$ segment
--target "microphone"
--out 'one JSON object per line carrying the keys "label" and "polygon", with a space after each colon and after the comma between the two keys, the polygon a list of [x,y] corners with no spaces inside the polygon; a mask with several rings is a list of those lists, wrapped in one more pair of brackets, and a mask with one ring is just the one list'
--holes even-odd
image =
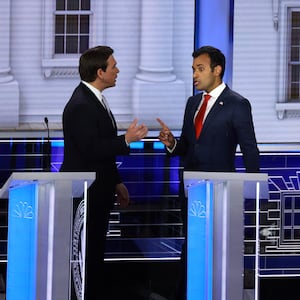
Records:
{"label": "microphone", "polygon": [[44,117],[44,122],[46,126],[47,132],[47,140],[44,146],[43,164],[43,167],[44,171],[49,172],[50,172],[51,160],[51,149],[50,134],[48,118],[46,117]]}
{"label": "microphone", "polygon": [[46,117],[44,117],[44,121],[46,125],[47,130],[47,134],[48,142],[50,142],[50,135],[48,118]]}

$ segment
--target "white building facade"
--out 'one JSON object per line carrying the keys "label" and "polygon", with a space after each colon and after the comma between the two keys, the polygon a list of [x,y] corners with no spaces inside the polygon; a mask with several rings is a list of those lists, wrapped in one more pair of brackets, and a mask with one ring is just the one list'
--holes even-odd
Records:
{"label": "white building facade", "polygon": [[[60,129],[62,111],[72,92],[80,80],[77,69],[80,53],[85,48],[100,45],[107,45],[113,48],[120,71],[116,87],[105,91],[111,108],[121,129],[131,122],[133,118],[137,117],[151,128],[156,126],[156,117],[160,117],[176,129],[181,126],[186,98],[192,94],[192,56],[194,37],[194,1],[188,0],[181,2],[173,0],[158,1],[144,0],[127,0],[125,6],[123,0],[80,0],[76,1],[58,0],[33,0],[25,2],[21,0],[3,0],[0,4],[0,104],[2,108],[0,114],[0,129],[17,129],[24,126],[31,128],[42,126],[45,115],[49,120],[49,125]],[[153,105],[147,104],[153,101]]]}
{"label": "white building facade", "polygon": [[[126,0],[126,6],[123,0],[80,0],[76,1],[58,0],[0,0],[0,131],[11,130],[44,128],[44,117],[48,117],[50,128],[61,130],[61,117],[63,109],[72,92],[79,82],[77,69],[80,52],[83,48],[102,44],[112,46],[120,70],[116,87],[106,90],[105,95],[117,120],[119,129],[125,129],[136,116],[154,131],[159,129],[155,119],[160,116],[172,129],[181,130],[185,104],[188,97],[193,94],[192,73],[192,54],[194,47],[195,33],[210,36],[209,42],[219,47],[219,41],[225,38],[218,35],[217,21],[221,12],[216,13],[216,8],[220,7],[220,11],[224,11],[225,0],[214,0],[211,9],[208,3],[201,2],[199,18],[210,9],[212,18],[201,24],[201,28],[195,28],[195,1],[189,0]],[[234,0],[233,12],[222,12],[227,15],[233,15],[232,38],[232,57],[228,56],[229,84],[232,88],[249,99],[252,105],[258,143],[287,143],[300,141],[300,134],[297,128],[300,116],[300,0]],[[226,9],[231,2],[226,0]]]}

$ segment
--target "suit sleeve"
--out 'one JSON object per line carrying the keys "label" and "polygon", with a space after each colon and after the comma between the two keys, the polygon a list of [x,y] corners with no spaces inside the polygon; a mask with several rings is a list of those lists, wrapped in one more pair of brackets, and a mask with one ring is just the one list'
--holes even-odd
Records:
{"label": "suit sleeve", "polygon": [[194,130],[193,120],[193,116],[192,114],[193,110],[191,107],[193,103],[193,97],[189,97],[191,98],[188,98],[184,113],[183,123],[182,127],[181,134],[178,140],[175,148],[172,153],[172,155],[176,155],[183,156],[187,153],[188,143],[187,133],[192,134],[191,131]]}
{"label": "suit sleeve", "polygon": [[90,106],[82,104],[74,106],[64,117],[64,126],[66,131],[72,142],[72,147],[76,147],[73,150],[86,160],[89,165],[93,165],[95,166],[100,165],[104,166],[114,162],[116,155],[125,155],[129,153],[129,148],[126,144],[124,135],[117,136],[115,131],[110,122],[110,118],[107,122],[103,119],[108,117],[103,113],[103,115],[97,110]]}
{"label": "suit sleeve", "polygon": [[237,136],[240,147],[242,153],[245,166],[247,172],[259,172],[260,168],[259,159],[259,152],[258,148],[255,134],[253,121],[252,117],[251,106],[247,99],[243,99],[237,103],[233,118],[234,122],[234,127],[236,131]]}

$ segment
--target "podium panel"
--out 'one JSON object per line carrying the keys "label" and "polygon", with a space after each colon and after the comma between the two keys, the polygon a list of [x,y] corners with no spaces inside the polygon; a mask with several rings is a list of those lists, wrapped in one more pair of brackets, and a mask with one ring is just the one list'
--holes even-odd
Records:
{"label": "podium panel", "polygon": [[[73,215],[73,199],[77,197],[86,197],[87,188],[95,179],[95,173],[73,173],[69,172],[57,173],[27,173],[23,172],[12,174],[0,191],[0,198],[9,198],[8,221],[8,252],[6,298],[8,300],[54,299],[61,300],[71,299],[71,258]],[[84,267],[84,257],[82,257],[82,264]]]}
{"label": "podium panel", "polygon": [[188,189],[188,216],[187,224],[188,228],[187,241],[188,256],[187,263],[187,281],[194,284],[188,284],[187,293],[187,300],[200,299],[198,295],[203,295],[203,299],[212,299],[213,254],[213,212],[214,208],[213,193],[213,184],[210,182],[206,182],[202,182],[192,186]]}
{"label": "podium panel", "polygon": [[187,222],[188,226],[187,231],[187,300],[220,300],[243,299],[243,250],[244,232],[243,207],[245,197],[254,199],[265,198],[268,191],[268,175],[260,173],[229,173],[207,172],[184,172],[184,179],[185,189],[188,200]]}

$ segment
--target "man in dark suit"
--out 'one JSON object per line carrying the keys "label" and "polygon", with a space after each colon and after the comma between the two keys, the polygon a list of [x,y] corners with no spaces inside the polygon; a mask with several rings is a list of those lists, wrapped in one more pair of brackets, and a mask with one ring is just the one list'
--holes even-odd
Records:
{"label": "man in dark suit", "polygon": [[[184,162],[184,171],[231,172],[235,172],[235,157],[237,146],[239,145],[242,153],[246,172],[259,172],[259,151],[257,145],[251,111],[251,105],[247,99],[230,89],[222,80],[225,70],[225,57],[220,50],[210,46],[204,46],[193,52],[193,79],[195,88],[203,92],[189,98],[186,105],[182,130],[180,137],[176,139],[166,124],[162,120],[157,119],[162,128],[159,135],[159,139],[167,148],[169,155],[182,155]],[[182,212],[184,224],[186,221],[186,208],[184,204]],[[185,299],[184,295],[185,291],[181,291],[179,299]],[[181,184],[181,194],[183,198],[184,192],[183,184]],[[198,128],[196,124],[198,119],[202,119],[201,120]],[[185,251],[184,246],[182,256],[184,262]],[[202,110],[205,104],[207,109]],[[203,116],[199,117],[203,111]],[[185,283],[180,286],[185,286]]]}
{"label": "man in dark suit", "polygon": [[138,125],[137,118],[132,122],[125,134],[117,136],[117,124],[102,93],[104,89],[115,86],[116,81],[119,70],[111,48],[106,46],[98,46],[88,50],[80,56],[79,71],[81,81],[74,91],[63,112],[64,154],[64,158],[61,171],[80,172],[96,172],[96,179],[88,190],[87,219],[86,266],[85,281],[85,300],[103,299],[105,291],[105,273],[103,275],[105,244],[110,212],[113,207],[115,200],[124,208],[129,204],[129,194],[119,175],[116,164],[116,156],[129,154],[129,144],[145,137],[148,131],[144,124]]}

